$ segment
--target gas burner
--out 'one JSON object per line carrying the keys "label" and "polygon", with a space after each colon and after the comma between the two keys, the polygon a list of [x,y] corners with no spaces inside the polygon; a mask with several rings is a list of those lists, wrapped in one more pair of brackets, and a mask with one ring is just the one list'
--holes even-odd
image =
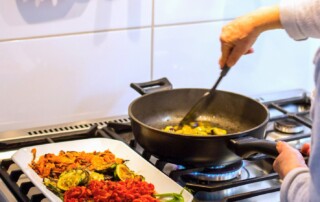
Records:
{"label": "gas burner", "polygon": [[190,177],[190,178],[202,181],[214,182],[231,180],[241,175],[241,171],[243,166],[243,162],[241,161],[236,162],[236,163],[224,166],[214,166],[205,168],[203,171],[199,172],[193,172],[185,175],[184,177]]}
{"label": "gas burner", "polygon": [[292,134],[300,133],[304,130],[304,126],[301,124],[291,119],[286,119],[282,120],[279,120],[274,122],[274,128],[278,131],[283,133]]}

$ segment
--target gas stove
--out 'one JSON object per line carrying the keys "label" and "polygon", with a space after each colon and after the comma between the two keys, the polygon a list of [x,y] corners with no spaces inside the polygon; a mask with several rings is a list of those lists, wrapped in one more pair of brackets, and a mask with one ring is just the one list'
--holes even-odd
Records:
{"label": "gas stove", "polygon": [[[32,183],[12,160],[11,155],[18,149],[23,147],[58,142],[81,139],[101,137],[119,140],[124,142],[137,152],[145,159],[150,162],[156,167],[175,181],[192,192],[194,196],[194,201],[279,201],[279,193],[281,182],[278,175],[272,169],[273,159],[263,154],[256,154],[242,160],[231,165],[224,166],[204,167],[186,167],[182,165],[176,165],[168,162],[164,159],[158,158],[144,150],[140,146],[135,140],[131,130],[130,120],[128,116],[120,116],[107,118],[42,127],[16,131],[8,131],[0,134],[0,158],[1,162],[0,175],[1,179],[0,184],[1,189],[0,196],[0,201],[47,201],[45,197]],[[310,109],[310,94],[300,89],[293,90],[262,95],[252,97],[268,106],[270,113],[270,118],[264,138],[273,141],[285,141],[298,149],[305,143],[310,141],[311,128]]]}

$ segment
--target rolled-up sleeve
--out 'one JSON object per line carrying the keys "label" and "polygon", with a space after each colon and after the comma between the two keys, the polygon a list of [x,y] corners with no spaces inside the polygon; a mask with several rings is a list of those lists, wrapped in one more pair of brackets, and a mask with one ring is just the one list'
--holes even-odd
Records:
{"label": "rolled-up sleeve", "polygon": [[311,37],[316,38],[320,38],[320,0],[282,0],[280,3],[280,17],[281,23],[288,34],[292,38],[296,40],[302,40]]}

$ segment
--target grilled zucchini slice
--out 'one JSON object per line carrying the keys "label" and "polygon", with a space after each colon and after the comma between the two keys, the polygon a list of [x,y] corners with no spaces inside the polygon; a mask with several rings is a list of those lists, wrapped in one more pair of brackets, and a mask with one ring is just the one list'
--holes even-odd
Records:
{"label": "grilled zucchini slice", "polygon": [[63,195],[62,190],[61,191],[58,187],[57,189],[57,182],[54,180],[48,178],[44,178],[43,181],[44,185],[50,190],[54,193],[60,198],[63,199]]}
{"label": "grilled zucchini slice", "polygon": [[83,185],[87,184],[90,178],[88,171],[81,169],[71,169],[73,170],[66,171],[62,173],[59,177],[57,184],[57,187],[60,189],[65,191],[70,189],[72,187]]}
{"label": "grilled zucchini slice", "polygon": [[97,181],[105,180],[105,179],[104,175],[96,172],[90,172],[90,181],[93,180],[99,180]]}
{"label": "grilled zucchini slice", "polygon": [[118,164],[115,169],[114,174],[115,178],[119,180],[124,181],[128,179],[133,179],[135,176],[133,172],[124,164]]}

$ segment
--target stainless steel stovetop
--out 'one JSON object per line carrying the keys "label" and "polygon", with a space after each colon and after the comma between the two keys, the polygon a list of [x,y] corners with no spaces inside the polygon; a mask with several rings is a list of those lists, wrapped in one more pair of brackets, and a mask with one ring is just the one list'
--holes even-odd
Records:
{"label": "stainless steel stovetop", "polygon": [[[279,191],[281,183],[277,175],[272,168],[273,159],[261,154],[254,155],[243,161],[239,169],[220,172],[222,168],[212,168],[219,173],[202,174],[208,168],[186,168],[166,162],[165,159],[159,159],[145,152],[134,140],[133,134],[130,129],[130,119],[126,116],[121,116],[78,122],[14,131],[9,131],[0,133],[0,159],[1,163],[0,176],[2,180],[0,182],[0,201],[45,201],[47,200],[12,161],[10,156],[18,149],[27,146],[78,139],[100,137],[117,139],[125,142],[155,166],[161,170],[178,183],[194,191],[195,201],[279,201]],[[270,109],[270,121],[267,128],[265,138],[274,141],[280,140],[289,142],[294,147],[299,148],[305,143],[310,141],[311,122],[309,117],[310,101],[310,95],[304,91],[296,90],[274,93],[253,97],[264,104]]]}

